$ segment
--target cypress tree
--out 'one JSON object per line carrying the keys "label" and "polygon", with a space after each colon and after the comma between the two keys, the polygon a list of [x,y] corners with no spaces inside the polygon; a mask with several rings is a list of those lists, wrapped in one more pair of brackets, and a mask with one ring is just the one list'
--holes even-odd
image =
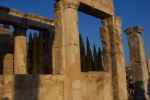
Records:
{"label": "cypress tree", "polygon": [[28,74],[31,74],[32,62],[32,51],[33,47],[32,49],[33,45],[33,41],[32,34],[30,32],[29,37],[28,47],[27,54],[27,68]]}
{"label": "cypress tree", "polygon": [[98,71],[98,55],[97,57],[98,54],[97,53],[95,44],[94,44],[93,57],[94,58],[93,63],[93,69],[94,71]]}
{"label": "cypress tree", "polygon": [[81,34],[79,35],[80,41],[80,55],[81,63],[80,61],[81,65],[81,72],[86,72],[86,65],[85,62],[86,64],[85,60],[86,56],[85,53],[85,49],[84,44],[82,39]]}
{"label": "cypress tree", "polygon": [[87,38],[87,50],[86,63],[86,67],[87,71],[92,71],[93,70],[92,65],[92,53],[90,47],[90,45],[88,37]]}
{"label": "cypress tree", "polygon": [[38,50],[37,48],[38,52],[37,56],[38,66],[38,74],[44,74],[43,60],[43,35],[40,31],[38,39]]}
{"label": "cypress tree", "polygon": [[102,55],[100,47],[98,49],[98,56],[97,54],[98,58],[98,71],[104,71],[104,69],[102,65]]}
{"label": "cypress tree", "polygon": [[3,28],[9,29],[9,25],[7,24],[3,24]]}
{"label": "cypress tree", "polygon": [[38,34],[34,33],[33,43],[33,47],[32,60],[33,65],[32,66],[32,74],[38,74],[38,70],[37,59],[37,35]]}

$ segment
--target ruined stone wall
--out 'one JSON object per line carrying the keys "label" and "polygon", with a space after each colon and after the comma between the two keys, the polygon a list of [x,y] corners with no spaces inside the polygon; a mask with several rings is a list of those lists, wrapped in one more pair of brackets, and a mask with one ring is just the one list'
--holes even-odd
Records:
{"label": "ruined stone wall", "polygon": [[9,34],[13,33],[8,29],[2,28],[0,28],[0,74],[13,74],[13,45],[11,43],[11,38],[10,40],[11,35]]}
{"label": "ruined stone wall", "polygon": [[112,84],[111,86],[111,74],[106,72],[90,72],[86,73],[82,73],[81,76],[81,86],[82,100],[113,100],[113,98],[111,88]]}
{"label": "ruined stone wall", "polygon": [[63,76],[61,75],[1,75],[0,78],[0,100],[64,100],[64,85]]}
{"label": "ruined stone wall", "polygon": [[[0,75],[0,100],[65,100],[65,96],[64,81],[65,80],[63,75]],[[87,73],[82,73],[81,78],[82,81],[81,82],[82,100],[112,100],[112,94],[110,90],[111,88],[111,77],[110,73],[102,72],[89,72]]]}

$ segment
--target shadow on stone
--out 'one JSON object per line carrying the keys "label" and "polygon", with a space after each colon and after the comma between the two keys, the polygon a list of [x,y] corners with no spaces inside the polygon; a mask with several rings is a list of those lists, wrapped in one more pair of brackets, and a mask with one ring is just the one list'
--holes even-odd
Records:
{"label": "shadow on stone", "polygon": [[141,81],[136,81],[134,84],[135,90],[135,92],[134,96],[135,100],[146,100],[145,96],[145,92],[143,88],[143,82]]}
{"label": "shadow on stone", "polygon": [[14,94],[14,99],[12,100],[38,100],[38,94],[39,80],[39,75],[15,75],[14,78],[14,89],[15,93]]}

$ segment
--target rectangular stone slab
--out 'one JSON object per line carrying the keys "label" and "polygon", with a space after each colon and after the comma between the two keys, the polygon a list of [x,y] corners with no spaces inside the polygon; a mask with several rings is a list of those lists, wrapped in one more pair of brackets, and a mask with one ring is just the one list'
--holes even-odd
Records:
{"label": "rectangular stone slab", "polygon": [[102,19],[107,17],[111,15],[114,15],[114,11],[113,0],[79,0],[80,2],[79,11],[83,12],[98,18]]}

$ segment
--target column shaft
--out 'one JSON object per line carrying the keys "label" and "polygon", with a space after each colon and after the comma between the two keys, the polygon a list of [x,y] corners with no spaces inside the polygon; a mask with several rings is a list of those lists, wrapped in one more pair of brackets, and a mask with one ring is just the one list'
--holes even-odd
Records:
{"label": "column shaft", "polygon": [[122,43],[122,37],[121,24],[122,20],[121,19],[117,17],[112,16],[102,20],[103,26],[100,30],[101,34],[101,38],[102,42],[104,55],[103,56],[104,65],[104,69],[109,72],[112,73],[112,84],[113,96],[114,100],[127,100],[127,94],[126,77],[125,66],[124,55],[124,51]]}
{"label": "column shaft", "polygon": [[65,100],[83,100],[81,99],[81,95],[80,88],[81,88],[80,77],[81,73],[80,68],[80,51],[79,40],[78,21],[78,7],[79,3],[74,1],[75,2],[69,2],[61,0],[60,1],[56,3],[55,12],[56,19],[55,28],[55,38],[53,46],[53,60],[54,66],[52,66],[56,69],[54,69],[54,73],[58,73],[65,74]]}
{"label": "column shaft", "polygon": [[130,60],[132,72],[133,79],[134,83],[135,91],[135,99],[142,100],[146,99],[147,97],[148,77],[148,73],[146,59],[144,46],[144,42],[141,36],[142,35],[140,35],[143,30],[143,28],[142,28],[138,26],[138,27],[129,28],[125,30],[126,33],[128,37],[129,48],[130,52]]}
{"label": "column shaft", "polygon": [[26,48],[27,50],[26,45],[27,45],[26,42],[26,29],[19,26],[15,26],[14,31],[15,35],[14,40],[14,74],[27,74],[27,70],[26,66],[27,68],[26,64],[27,66],[26,60],[27,62],[26,58],[27,60],[27,52]]}

